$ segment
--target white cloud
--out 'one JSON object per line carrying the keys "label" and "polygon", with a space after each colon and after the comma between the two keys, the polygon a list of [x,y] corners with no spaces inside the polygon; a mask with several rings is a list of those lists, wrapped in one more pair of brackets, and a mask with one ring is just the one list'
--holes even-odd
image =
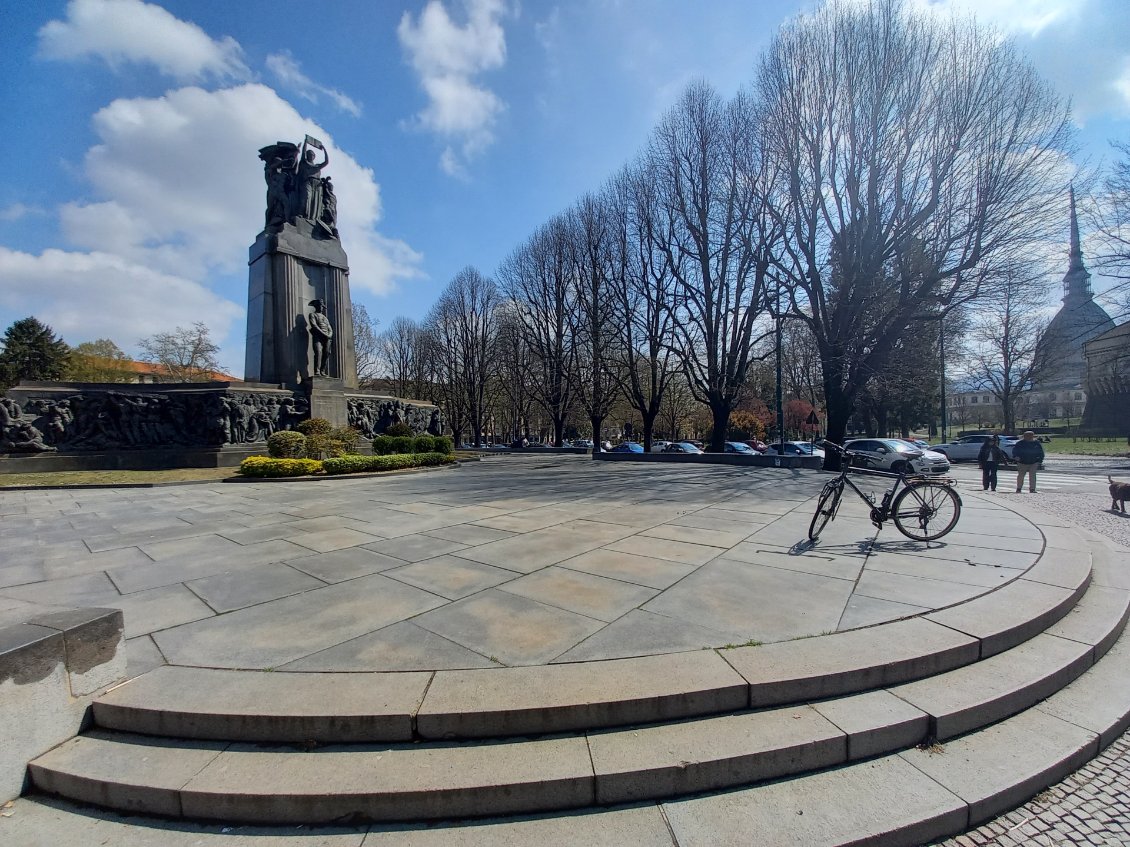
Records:
{"label": "white cloud", "polygon": [[1040,72],[1053,83],[1061,94],[1071,97],[1074,117],[1082,123],[1096,116],[1130,117],[1130,54],[1125,35],[1130,31],[1130,5],[1123,0],[915,0],[918,6],[944,13],[973,14],[979,22],[993,26],[1005,34],[1015,38],[1019,46],[1027,52]]}
{"label": "white cloud", "polygon": [[39,54],[45,58],[67,60],[89,57],[101,58],[113,67],[126,63],[146,63],[154,65],[161,72],[182,81],[195,81],[207,78],[249,79],[250,72],[242,60],[242,50],[233,38],[213,39],[196,25],[179,19],[159,6],[135,0],[71,0],[66,9],[66,20],[51,20],[39,30]]}
{"label": "white cloud", "polygon": [[378,294],[387,292],[397,278],[414,277],[419,257],[411,248],[380,236],[374,228],[381,215],[379,188],[372,172],[333,146],[330,134],[306,119],[270,88],[256,83],[215,91],[192,87],[169,91],[161,98],[117,100],[95,114],[93,124],[100,142],[86,153],[85,172],[101,199],[95,203],[72,203],[63,208],[61,218],[65,234],[77,248],[107,251],[168,273],[200,278],[212,270],[237,274],[246,264],[247,246],[262,226],[266,192],[256,149],[280,139],[300,139],[308,132],[326,142],[332,159],[326,173],[334,178],[343,245],[351,257],[351,278],[361,287]]}
{"label": "white cloud", "polygon": [[282,85],[308,101],[315,103],[319,102],[319,96],[325,96],[335,103],[340,109],[356,117],[361,116],[361,106],[354,100],[338,90],[318,84],[303,73],[299,64],[287,51],[269,55],[266,59],[266,64]]}
{"label": "white cloud", "polygon": [[[193,86],[170,91],[160,98],[117,99],[94,115],[92,123],[99,142],[87,152],[83,165],[95,199],[67,204],[60,209],[61,230],[75,251],[48,250],[39,256],[0,249],[1,305],[7,310],[36,314],[71,341],[110,336],[125,346],[142,337],[202,319],[220,342],[229,331],[235,334],[224,349],[226,367],[242,373],[242,307],[248,247],[264,224],[265,190],[257,149],[278,140],[299,140],[308,132],[324,141],[332,157],[326,172],[335,181],[342,243],[350,258],[352,290],[384,294],[400,279],[419,277],[421,256],[404,243],[381,235],[375,228],[381,214],[380,190],[372,171],[334,147],[330,134],[298,113],[272,89],[257,83],[212,92]],[[212,291],[217,276],[229,276],[230,298]]]}
{"label": "white cloud", "polygon": [[493,128],[505,105],[497,95],[473,79],[478,73],[503,66],[506,58],[505,34],[499,20],[507,9],[501,0],[465,0],[466,25],[456,25],[441,0],[430,0],[416,21],[407,11],[402,17],[398,29],[398,36],[420,78],[421,85],[429,99],[428,105],[415,116],[416,125],[443,138],[447,142],[439,162],[448,174],[461,175],[466,163],[487,148],[494,140]]}
{"label": "white cloud", "polygon": [[917,0],[917,5],[944,13],[975,14],[980,22],[992,25],[1006,32],[1022,32],[1034,37],[1048,27],[1076,13],[1080,5],[1079,0]]}
{"label": "white cloud", "polygon": [[0,306],[14,314],[35,314],[71,344],[108,336],[127,348],[133,347],[139,338],[202,320],[221,338],[243,319],[244,308],[188,278],[158,272],[105,252],[80,253],[49,249],[36,256],[0,246],[0,275],[6,282],[0,290]]}
{"label": "white cloud", "polygon": [[23,203],[17,202],[0,209],[0,221],[13,222],[28,217],[45,215],[45,210],[37,206],[29,206]]}

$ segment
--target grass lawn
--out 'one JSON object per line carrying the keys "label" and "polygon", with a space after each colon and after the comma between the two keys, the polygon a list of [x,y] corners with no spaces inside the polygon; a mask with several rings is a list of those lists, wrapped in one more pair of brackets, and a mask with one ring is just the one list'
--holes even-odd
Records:
{"label": "grass lawn", "polygon": [[[108,486],[128,484],[148,484],[193,481],[215,481],[238,476],[236,467],[223,468],[191,468],[152,470],[124,470],[78,471],[0,474],[0,489],[17,486],[23,487],[30,486],[46,487],[91,485]],[[478,460],[479,453],[458,450],[455,457],[461,461]]]}
{"label": "grass lawn", "polygon": [[1044,445],[1045,452],[1052,453],[1079,455],[1112,456],[1125,456],[1130,452],[1130,448],[1124,439],[1091,441],[1081,438],[1074,438],[1070,436],[1052,436],[1052,442]]}
{"label": "grass lawn", "polygon": [[152,470],[61,471],[55,472],[0,474],[0,488],[15,486],[109,485],[176,482],[201,480],[206,481],[216,481],[236,475],[236,467],[226,468],[192,468]]}

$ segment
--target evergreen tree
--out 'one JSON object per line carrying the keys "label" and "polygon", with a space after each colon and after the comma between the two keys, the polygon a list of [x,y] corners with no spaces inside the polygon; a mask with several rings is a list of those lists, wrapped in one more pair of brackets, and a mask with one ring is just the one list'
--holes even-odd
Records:
{"label": "evergreen tree", "polygon": [[0,384],[7,388],[23,380],[33,380],[48,381],[61,379],[66,371],[69,359],[69,349],[66,343],[56,337],[52,329],[32,316],[15,322],[4,332],[3,349],[0,353]]}

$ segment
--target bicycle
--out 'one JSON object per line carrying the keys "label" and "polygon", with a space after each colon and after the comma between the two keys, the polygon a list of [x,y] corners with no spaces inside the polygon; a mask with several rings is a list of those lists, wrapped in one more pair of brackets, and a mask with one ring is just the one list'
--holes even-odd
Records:
{"label": "bicycle", "polygon": [[[836,517],[845,485],[871,506],[870,515],[873,524],[881,530],[887,520],[892,519],[900,532],[911,540],[930,541],[942,537],[952,530],[960,516],[962,503],[949,478],[927,477],[907,472],[889,473],[878,471],[867,471],[851,467],[853,459],[860,455],[825,440],[825,449],[833,449],[842,455],[840,475],[825,484],[809,527],[808,538],[815,542],[827,524]],[[876,504],[874,496],[859,489],[848,476],[849,472],[896,478],[893,486],[885,492],[880,503]]]}

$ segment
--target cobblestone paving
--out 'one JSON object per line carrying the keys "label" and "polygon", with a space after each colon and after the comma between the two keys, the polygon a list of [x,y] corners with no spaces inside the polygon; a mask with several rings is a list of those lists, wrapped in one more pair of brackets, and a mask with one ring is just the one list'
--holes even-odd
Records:
{"label": "cobblestone paving", "polygon": [[1023,806],[963,835],[937,843],[938,847],[1026,847],[1033,845],[1056,847],[1063,845],[1094,845],[1098,847],[1123,847],[1130,844],[1130,731],[1115,741],[1106,751],[1060,783],[1051,787]]}
{"label": "cobblestone paving", "polygon": [[[1097,757],[1063,781],[1051,787],[1026,804],[980,827],[955,838],[936,843],[941,847],[1012,847],[1078,845],[1109,847],[1130,845],[1130,734],[1129,730]],[[1072,521],[1082,528],[1109,538],[1121,546],[1130,548],[1130,518],[1110,511],[1110,498],[1096,494],[1039,492],[1036,496],[1023,495],[1025,505]],[[1039,523],[1038,515],[1030,515],[1034,522]]]}

